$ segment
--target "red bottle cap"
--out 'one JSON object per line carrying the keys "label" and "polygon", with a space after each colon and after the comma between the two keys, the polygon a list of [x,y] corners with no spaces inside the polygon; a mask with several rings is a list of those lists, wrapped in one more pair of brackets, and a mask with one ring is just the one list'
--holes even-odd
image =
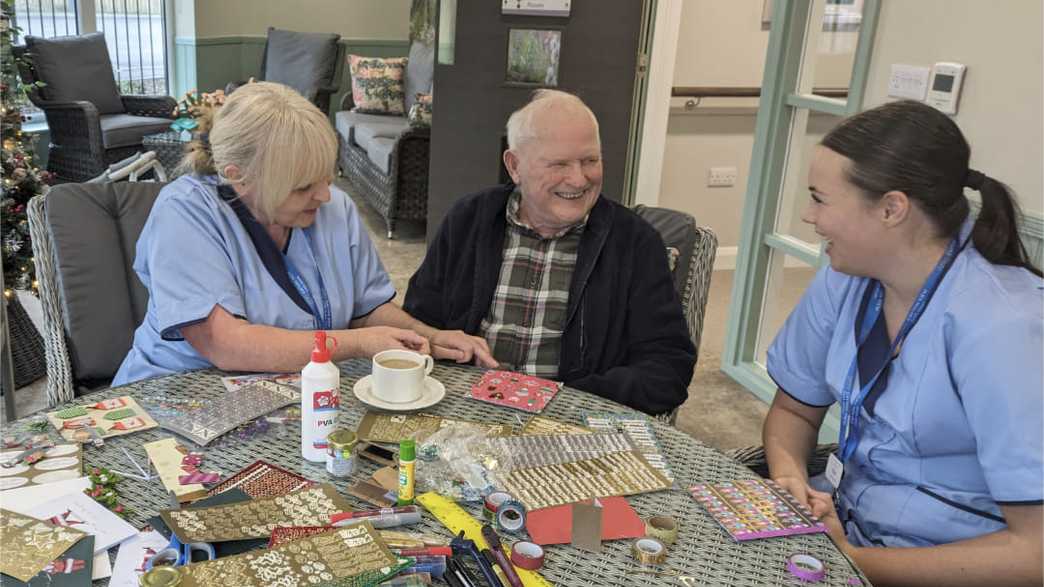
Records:
{"label": "red bottle cap", "polygon": [[315,345],[311,354],[311,361],[317,363],[330,362],[331,353],[327,345],[327,336],[325,331],[314,331],[314,337]]}

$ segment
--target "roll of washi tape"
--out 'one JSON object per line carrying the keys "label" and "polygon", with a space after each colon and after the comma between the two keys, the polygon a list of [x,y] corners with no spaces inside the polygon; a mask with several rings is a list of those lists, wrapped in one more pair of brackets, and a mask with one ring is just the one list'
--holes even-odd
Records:
{"label": "roll of washi tape", "polygon": [[633,544],[632,549],[633,555],[640,563],[650,565],[663,563],[667,555],[667,549],[665,544],[657,538],[649,536],[637,539]]}
{"label": "roll of washi tape", "polygon": [[492,492],[484,499],[483,518],[492,523],[495,521],[497,511],[502,504],[512,499],[509,493],[503,492]]}
{"label": "roll of washi tape", "polygon": [[808,582],[819,582],[825,577],[826,571],[824,564],[819,560],[812,556],[807,554],[794,554],[787,558],[786,567],[789,572],[800,580]]}
{"label": "roll of washi tape", "polygon": [[678,524],[671,516],[653,516],[646,520],[645,525],[646,535],[659,539],[667,545],[671,545],[676,541],[678,533]]}
{"label": "roll of washi tape", "polygon": [[496,530],[511,533],[515,533],[524,529],[526,512],[525,507],[519,502],[512,499],[504,502],[499,506],[496,515]]}
{"label": "roll of washi tape", "polygon": [[518,541],[513,544],[511,550],[511,562],[518,567],[528,570],[536,570],[542,567],[544,560],[544,552],[543,548],[535,543],[527,541]]}

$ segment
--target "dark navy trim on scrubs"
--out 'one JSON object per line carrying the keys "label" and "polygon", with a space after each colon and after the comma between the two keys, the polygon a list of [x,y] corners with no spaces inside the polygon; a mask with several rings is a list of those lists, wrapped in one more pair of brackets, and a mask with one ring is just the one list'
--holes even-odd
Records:
{"label": "dark navy trim on scrubs", "polygon": [[916,490],[924,494],[950,506],[972,514],[1004,524],[1006,524],[1006,520],[1003,517],[997,516],[991,513],[982,511],[949,499],[944,497],[921,486],[916,486]]}
{"label": "dark navy trim on scrubs", "polygon": [[386,300],[376,305],[372,308],[366,312],[352,318],[352,321],[364,318],[372,313],[381,306],[390,302],[397,296],[397,292],[393,292],[391,296]]}
{"label": "dark navy trim on scrubs", "polygon": [[810,407],[817,408],[828,408],[833,405],[834,402],[824,405],[813,404],[802,400],[796,397],[781,386],[770,374],[769,376],[776,385],[778,389],[800,404]]}
{"label": "dark navy trim on scrubs", "polygon": [[[308,314],[313,315],[311,308],[291,282],[283,255],[277,247],[269,234],[253,215],[231,187],[227,185],[218,185],[217,189],[220,196],[234,211],[248,234],[261,261],[274,280],[296,305]],[[287,238],[287,247],[291,239]]]}

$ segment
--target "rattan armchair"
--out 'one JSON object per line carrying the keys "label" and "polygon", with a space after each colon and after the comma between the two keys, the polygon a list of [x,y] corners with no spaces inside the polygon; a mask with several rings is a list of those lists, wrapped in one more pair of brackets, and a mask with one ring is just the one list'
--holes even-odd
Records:
{"label": "rattan armchair", "polygon": [[[46,117],[50,135],[49,155],[47,167],[61,182],[83,182],[100,175],[111,164],[124,159],[141,150],[141,139],[143,135],[167,130],[177,101],[167,96],[118,95],[121,108],[102,108],[88,99],[67,99],[76,93],[74,86],[56,99],[51,87],[62,82],[42,77],[34,63],[34,53],[26,46],[15,46],[13,51],[23,83],[29,86],[28,96],[31,102],[43,111]],[[85,96],[97,91],[96,86],[83,89]],[[82,38],[101,36],[99,32]],[[104,48],[104,37],[99,40]]]}
{"label": "rattan armchair", "polygon": [[[637,205],[634,209],[635,213],[651,224],[660,234],[665,243],[676,290],[680,299],[692,342],[698,356],[711,280],[718,242],[716,235],[710,228],[698,226],[695,218],[686,213],[674,210]],[[678,409],[656,417],[672,426],[676,419]]]}

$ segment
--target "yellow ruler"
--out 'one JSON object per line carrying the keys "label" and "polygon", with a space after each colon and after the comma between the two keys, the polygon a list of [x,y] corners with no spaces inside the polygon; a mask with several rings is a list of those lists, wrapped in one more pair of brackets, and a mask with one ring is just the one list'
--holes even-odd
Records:
{"label": "yellow ruler", "polygon": [[[457,536],[463,530],[466,538],[472,540],[480,550],[489,548],[481,533],[482,524],[464,510],[455,502],[435,492],[427,492],[416,497],[416,502],[421,504],[440,521],[443,525]],[[525,587],[552,587],[552,584],[535,571],[523,569],[516,566],[515,570]],[[510,546],[502,541],[503,549],[510,559]]]}

